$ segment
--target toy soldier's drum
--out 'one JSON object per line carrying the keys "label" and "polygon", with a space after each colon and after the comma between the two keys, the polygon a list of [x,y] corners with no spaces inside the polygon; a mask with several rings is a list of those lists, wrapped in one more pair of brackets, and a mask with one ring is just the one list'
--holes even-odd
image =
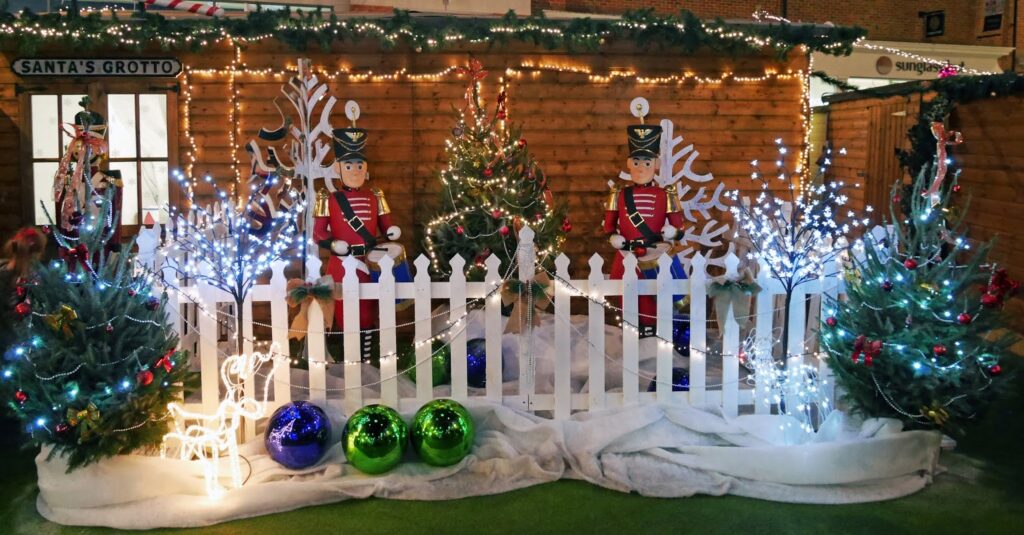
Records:
{"label": "toy soldier's drum", "polygon": [[[413,276],[403,246],[394,242],[379,244],[367,254],[366,263],[370,271],[371,280],[378,283],[381,273],[381,269],[379,264],[385,255],[391,257],[394,263],[392,270],[396,283],[409,282],[413,282]],[[411,300],[404,300],[400,299],[395,301],[400,305],[407,301],[411,304]]]}
{"label": "toy soldier's drum", "polygon": [[[686,279],[687,277],[684,268],[677,255],[671,254],[672,249],[670,244],[665,242],[659,242],[647,247],[647,252],[643,255],[638,257],[638,269],[640,272],[640,278],[647,280],[653,280],[657,279],[659,269],[658,262],[662,255],[670,253],[671,263],[669,267],[671,275],[673,279]],[[683,295],[674,295],[672,301],[678,301],[683,299]]]}

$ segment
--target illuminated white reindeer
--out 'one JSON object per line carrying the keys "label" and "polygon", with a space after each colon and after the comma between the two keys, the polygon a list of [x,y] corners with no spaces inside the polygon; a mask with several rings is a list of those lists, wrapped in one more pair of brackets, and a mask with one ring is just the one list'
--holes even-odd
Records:
{"label": "illuminated white reindeer", "polygon": [[[180,458],[184,460],[195,459],[203,463],[206,489],[209,497],[216,498],[223,494],[224,489],[220,484],[220,456],[226,455],[230,471],[232,488],[242,487],[238,450],[238,432],[243,418],[258,419],[265,415],[268,389],[276,368],[276,360],[272,359],[273,350],[266,354],[260,353],[232,355],[221,364],[221,379],[226,388],[225,398],[219,404],[216,412],[210,415],[189,412],[179,403],[169,403],[168,408],[175,421],[175,431],[164,436],[164,441],[175,440],[180,442]],[[275,362],[264,384],[262,401],[244,396],[244,384],[247,379],[252,378],[263,365],[269,361]]]}

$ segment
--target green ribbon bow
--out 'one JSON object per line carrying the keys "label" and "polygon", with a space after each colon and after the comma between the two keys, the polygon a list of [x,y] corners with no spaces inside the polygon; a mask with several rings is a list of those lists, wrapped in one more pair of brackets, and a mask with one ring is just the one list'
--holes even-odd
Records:
{"label": "green ribbon bow", "polygon": [[80,430],[80,435],[84,437],[97,427],[100,416],[100,412],[94,403],[90,403],[83,409],[79,410],[72,408],[68,408],[67,413],[67,419],[69,424],[73,427],[78,427]]}

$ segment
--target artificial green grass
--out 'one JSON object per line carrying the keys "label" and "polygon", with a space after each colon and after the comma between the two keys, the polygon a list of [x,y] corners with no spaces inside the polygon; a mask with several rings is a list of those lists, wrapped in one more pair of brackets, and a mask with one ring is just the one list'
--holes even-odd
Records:
{"label": "artificial green grass", "polygon": [[[1021,460],[1021,441],[1024,437],[1024,404],[1018,395],[1003,401],[960,442],[957,452],[944,454],[941,462],[949,471],[936,477],[934,484],[912,496],[886,502],[836,506],[787,504],[742,498],[698,496],[684,499],[654,499],[616,492],[576,481],[560,481],[499,495],[438,502],[416,502],[376,499],[343,502],[239,521],[196,530],[156,530],[160,533],[182,532],[219,534],[356,533],[361,534],[392,533],[508,533],[523,534],[546,533],[813,533],[818,534],[857,533],[884,535],[903,533],[964,533],[993,534],[1024,533],[1024,464]],[[48,534],[53,533],[108,533],[106,529],[63,527],[44,521],[34,509],[37,492],[31,452],[18,452],[9,442],[16,433],[3,429],[0,460],[0,533]]]}

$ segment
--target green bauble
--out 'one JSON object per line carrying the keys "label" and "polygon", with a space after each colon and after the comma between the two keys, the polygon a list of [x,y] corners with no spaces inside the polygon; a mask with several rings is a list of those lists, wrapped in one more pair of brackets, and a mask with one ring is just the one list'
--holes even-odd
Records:
{"label": "green bauble", "polygon": [[471,451],[475,437],[475,426],[471,416],[464,406],[453,400],[447,399],[437,399],[427,403],[415,414],[411,432],[411,442],[413,448],[425,463],[435,466],[450,466],[462,460]]}
{"label": "green bauble", "polygon": [[[433,387],[450,382],[450,346],[440,341],[435,341],[433,345],[431,361],[432,365],[432,381]],[[404,347],[400,353],[398,363],[399,370],[408,370],[407,375],[411,381],[416,382],[416,370],[415,366],[417,361],[414,346],[410,345]]]}
{"label": "green bauble", "polygon": [[408,429],[401,417],[394,409],[381,405],[370,405],[359,410],[350,417],[344,429],[342,441],[346,458],[356,469],[368,474],[378,474],[386,472],[398,464],[403,455],[408,437]]}

